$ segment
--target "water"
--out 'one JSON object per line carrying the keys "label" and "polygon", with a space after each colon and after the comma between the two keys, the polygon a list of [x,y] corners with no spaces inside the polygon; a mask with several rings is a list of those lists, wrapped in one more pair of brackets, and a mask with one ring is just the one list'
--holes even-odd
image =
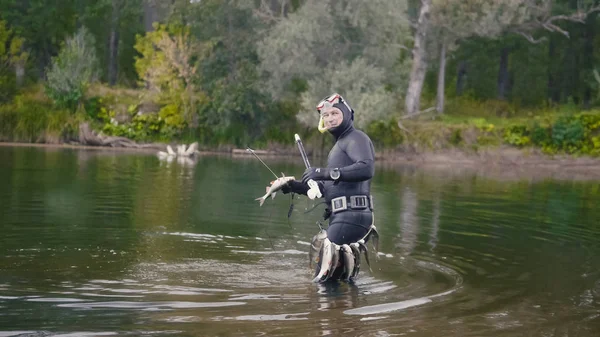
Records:
{"label": "water", "polygon": [[[318,336],[347,334],[353,336],[600,336],[600,184],[596,181],[502,178],[474,172],[445,169],[427,170],[398,166],[378,169],[373,184],[377,223],[381,236],[379,260],[371,253],[371,273],[364,263],[356,285],[321,286],[310,283],[308,264],[308,242],[315,233],[322,206],[310,214],[302,213],[313,204],[305,198],[294,201],[294,210],[288,222],[289,196],[279,196],[259,207],[255,200],[273,176],[253,158],[201,157],[192,162],[165,162],[152,155],[102,151],[0,147],[0,336],[125,336],[129,335],[218,336]],[[275,171],[301,176],[302,161],[265,158]]]}

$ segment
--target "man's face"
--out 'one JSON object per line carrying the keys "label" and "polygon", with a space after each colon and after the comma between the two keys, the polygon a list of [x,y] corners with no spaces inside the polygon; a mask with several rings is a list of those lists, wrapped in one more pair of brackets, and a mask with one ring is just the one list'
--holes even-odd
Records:
{"label": "man's face", "polygon": [[343,114],[341,110],[337,108],[333,107],[325,109],[321,112],[321,114],[326,128],[329,129],[339,126],[342,123],[343,119]]}

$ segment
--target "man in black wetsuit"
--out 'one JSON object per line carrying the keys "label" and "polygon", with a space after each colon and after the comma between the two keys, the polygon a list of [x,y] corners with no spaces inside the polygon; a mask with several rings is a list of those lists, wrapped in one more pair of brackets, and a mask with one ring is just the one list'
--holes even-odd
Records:
{"label": "man in black wetsuit", "polygon": [[354,111],[340,94],[334,94],[321,101],[317,106],[317,111],[320,115],[319,130],[322,132],[327,131],[333,135],[336,141],[329,153],[326,168],[313,167],[306,169],[302,177],[302,181],[293,181],[282,191],[286,193],[293,192],[306,195],[309,188],[307,184],[309,180],[317,181],[327,205],[326,216],[329,220],[329,226],[327,230],[327,236],[330,241],[338,245],[349,244],[364,238],[373,222],[372,203],[370,192],[371,180],[374,174],[374,147],[369,137],[363,132],[353,127]]}

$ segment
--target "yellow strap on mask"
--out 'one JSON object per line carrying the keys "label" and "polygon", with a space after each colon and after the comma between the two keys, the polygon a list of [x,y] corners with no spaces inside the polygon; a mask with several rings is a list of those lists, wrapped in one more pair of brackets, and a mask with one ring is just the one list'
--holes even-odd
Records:
{"label": "yellow strap on mask", "polygon": [[322,117],[321,116],[318,124],[318,129],[321,133],[325,133],[328,129],[325,126],[325,125],[324,121]]}

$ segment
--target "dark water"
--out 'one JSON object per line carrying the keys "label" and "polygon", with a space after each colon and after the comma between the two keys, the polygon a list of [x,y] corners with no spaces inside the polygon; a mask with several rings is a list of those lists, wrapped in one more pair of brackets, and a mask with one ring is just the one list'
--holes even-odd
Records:
{"label": "dark water", "polygon": [[[596,182],[509,179],[449,170],[428,171],[399,167],[378,170],[372,186],[376,204],[376,223],[383,238],[378,262],[371,251],[372,273],[365,266],[356,285],[322,286],[310,283],[308,264],[308,242],[316,232],[322,205],[309,215],[302,212],[313,204],[305,198],[295,201],[295,210],[288,224],[289,195],[268,200],[261,209],[253,199],[261,195],[271,176],[254,158],[202,157],[194,162],[165,162],[152,155],[76,150],[0,147],[0,336],[32,335],[39,336],[179,335],[184,336],[322,336],[327,335],[380,336],[600,336],[600,184]],[[300,159],[290,162],[266,158],[276,171],[298,176],[303,172]]]}

